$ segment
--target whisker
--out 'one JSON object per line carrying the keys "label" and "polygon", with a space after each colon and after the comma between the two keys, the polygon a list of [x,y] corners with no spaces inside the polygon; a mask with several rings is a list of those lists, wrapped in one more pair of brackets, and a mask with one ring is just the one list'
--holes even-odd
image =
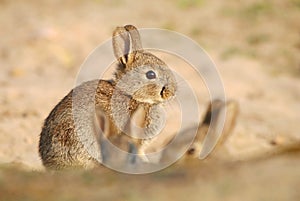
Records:
{"label": "whisker", "polygon": [[186,82],[186,80],[182,79],[181,80],[177,80],[176,83],[178,85],[180,85]]}

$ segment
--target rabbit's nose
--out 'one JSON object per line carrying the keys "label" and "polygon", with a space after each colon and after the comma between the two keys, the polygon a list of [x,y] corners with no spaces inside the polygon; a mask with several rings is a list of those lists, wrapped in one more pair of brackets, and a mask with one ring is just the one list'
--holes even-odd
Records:
{"label": "rabbit's nose", "polygon": [[167,85],[163,86],[161,91],[160,94],[163,99],[168,99],[174,96],[175,94],[174,89],[170,86]]}

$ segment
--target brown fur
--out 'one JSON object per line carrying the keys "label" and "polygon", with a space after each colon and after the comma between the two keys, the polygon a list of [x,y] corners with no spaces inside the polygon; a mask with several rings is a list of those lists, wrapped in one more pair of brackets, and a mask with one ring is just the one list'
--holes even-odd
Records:
{"label": "brown fur", "polygon": [[[46,168],[55,170],[75,168],[92,168],[102,163],[101,140],[100,133],[117,145],[118,144],[126,150],[129,143],[134,143],[138,149],[143,140],[139,140],[133,139],[125,134],[116,123],[122,122],[124,126],[127,124],[126,113],[132,116],[138,108],[143,107],[145,112],[144,120],[145,132],[149,137],[154,136],[161,119],[159,120],[160,104],[174,96],[176,89],[176,82],[171,72],[167,67],[165,63],[155,56],[142,50],[140,39],[137,29],[131,25],[127,25],[123,27],[117,27],[113,34],[113,46],[115,55],[119,62],[119,65],[115,74],[115,79],[110,81],[102,80],[95,80],[86,82],[75,88],[63,99],[58,103],[45,120],[40,137],[39,148],[39,152],[43,163]],[[149,69],[157,72],[160,77],[159,81],[146,80],[144,71]],[[138,87],[137,91],[134,87]]]}

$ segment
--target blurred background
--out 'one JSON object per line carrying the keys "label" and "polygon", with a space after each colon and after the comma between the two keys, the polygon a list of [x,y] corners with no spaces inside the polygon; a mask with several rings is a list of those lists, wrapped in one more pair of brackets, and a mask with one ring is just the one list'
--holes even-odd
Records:
{"label": "blurred background", "polygon": [[[300,114],[300,1],[296,0],[246,0],[242,1],[198,0],[133,1],[125,0],[100,0],[84,1],[80,0],[68,1],[49,0],[39,1],[35,0],[21,1],[0,0],[0,196],[1,200],[168,200],[300,200],[300,194],[297,188],[300,184],[300,162],[297,142],[300,142],[299,124]],[[147,175],[139,176],[125,175],[102,168],[88,172],[67,172],[55,174],[44,172],[37,151],[39,135],[43,121],[57,102],[73,88],[80,66],[93,49],[111,37],[114,27],[132,23],[139,28],[158,28],[167,29],[181,33],[194,40],[205,49],[217,66],[223,81],[227,97],[239,102],[240,110],[236,126],[225,145],[226,157],[219,153],[219,157],[203,160],[184,160],[163,171]],[[200,101],[204,109],[208,98]]]}

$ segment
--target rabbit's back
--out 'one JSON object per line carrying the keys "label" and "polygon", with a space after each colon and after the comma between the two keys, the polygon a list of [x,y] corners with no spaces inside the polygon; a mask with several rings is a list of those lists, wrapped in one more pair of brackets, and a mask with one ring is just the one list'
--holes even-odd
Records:
{"label": "rabbit's back", "polygon": [[[96,142],[95,144],[96,137],[90,132],[95,132],[92,124],[94,116],[90,113],[91,108],[101,108],[105,113],[110,110],[109,101],[113,92],[114,87],[112,82],[103,80],[95,80],[86,82],[75,88],[57,104],[46,119],[43,126],[40,138],[39,147],[39,152],[45,167],[51,169],[64,169],[80,167],[88,168],[97,165],[101,160],[100,145]],[[89,143],[92,145],[88,146],[85,146],[83,142],[86,138],[88,141],[84,143]]]}

